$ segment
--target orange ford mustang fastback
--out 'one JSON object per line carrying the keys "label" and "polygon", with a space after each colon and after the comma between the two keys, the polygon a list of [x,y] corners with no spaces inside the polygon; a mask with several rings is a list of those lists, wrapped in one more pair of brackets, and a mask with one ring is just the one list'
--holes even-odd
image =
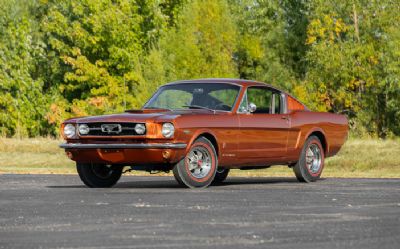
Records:
{"label": "orange ford mustang fastback", "polygon": [[290,95],[264,83],[237,79],[202,79],[174,82],[161,86],[140,110],[128,110],[124,113],[108,115],[74,118],[67,120],[62,124],[61,131],[66,143],[59,145],[65,150],[68,157],[76,162],[78,173],[83,183],[90,187],[110,187],[117,183],[123,173],[132,170],[142,170],[150,172],[161,171],[167,172],[171,170],[179,184],[192,188],[206,187],[212,183],[225,181],[231,168],[244,169],[257,169],[269,167],[273,165],[286,165],[292,168],[298,180],[304,182],[312,182],[320,178],[324,165],[325,158],[336,154],[347,139],[348,131],[348,122],[345,116],[332,113],[312,112],[307,107]]}

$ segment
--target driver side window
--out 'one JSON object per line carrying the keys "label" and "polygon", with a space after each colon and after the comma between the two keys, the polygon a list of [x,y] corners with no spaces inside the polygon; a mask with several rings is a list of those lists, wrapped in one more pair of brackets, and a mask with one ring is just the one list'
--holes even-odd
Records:
{"label": "driver side window", "polygon": [[[246,103],[247,109],[248,111],[248,106],[251,102],[252,103],[256,105],[256,110],[252,113],[259,114],[277,114],[281,112],[281,97],[279,93],[275,91],[268,88],[262,87],[249,87],[247,90],[247,98]],[[244,101],[241,103],[244,104]]]}
{"label": "driver side window", "polygon": [[262,88],[250,87],[247,92],[248,102],[250,103],[254,103],[257,107],[255,112],[253,113],[260,113],[267,114],[271,113],[271,109],[272,97],[273,94],[272,91],[266,88]]}

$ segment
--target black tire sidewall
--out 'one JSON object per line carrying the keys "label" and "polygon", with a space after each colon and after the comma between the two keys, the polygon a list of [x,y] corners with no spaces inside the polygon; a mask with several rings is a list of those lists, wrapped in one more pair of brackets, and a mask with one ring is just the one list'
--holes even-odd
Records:
{"label": "black tire sidewall", "polygon": [[118,181],[120,178],[122,174],[122,167],[112,166],[114,167],[109,177],[105,178],[101,178],[99,177],[93,172],[92,167],[93,164],[87,163],[77,163],[76,165],[78,174],[83,183],[87,186],[93,188],[106,188],[114,186]]}
{"label": "black tire sidewall", "polygon": [[[174,176],[179,184],[183,185],[187,187],[192,188],[204,188],[210,185],[214,179],[218,165],[218,161],[217,154],[214,147],[210,141],[204,137],[200,137],[194,141],[185,157],[174,166],[173,170]],[[207,149],[211,156],[212,165],[209,174],[205,177],[200,179],[196,179],[196,178],[192,176],[188,169],[186,161],[188,155],[192,149],[197,146],[201,146],[206,149]]]}
{"label": "black tire sidewall", "polygon": [[221,183],[226,180],[226,179],[228,176],[230,169],[225,168],[224,167],[222,172],[219,172],[217,171],[214,178],[213,183]]}
{"label": "black tire sidewall", "polygon": [[[298,161],[293,169],[295,173],[298,180],[304,182],[313,182],[319,179],[322,173],[324,167],[325,155],[324,150],[320,141],[318,137],[314,136],[310,136],[306,141],[303,147],[300,157],[299,161]],[[316,174],[312,174],[309,170],[306,165],[306,155],[307,149],[313,144],[314,144],[318,146],[320,150],[321,154],[321,166],[319,170]]]}

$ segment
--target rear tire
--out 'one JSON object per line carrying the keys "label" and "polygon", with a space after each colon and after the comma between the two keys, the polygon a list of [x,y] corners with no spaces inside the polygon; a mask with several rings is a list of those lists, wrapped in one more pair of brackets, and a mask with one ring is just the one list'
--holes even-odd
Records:
{"label": "rear tire", "polygon": [[221,183],[225,181],[228,176],[230,169],[222,168],[218,168],[220,169],[217,169],[215,177],[213,181],[213,183]]}
{"label": "rear tire", "polygon": [[101,164],[83,163],[77,163],[76,165],[79,176],[83,183],[87,186],[93,188],[107,188],[111,187],[117,183],[121,176],[123,167],[121,166],[117,166]]}
{"label": "rear tire", "polygon": [[313,182],[319,179],[322,173],[324,166],[324,150],[320,141],[318,137],[314,136],[310,136],[306,141],[301,152],[299,160],[293,168],[295,174],[298,181],[303,182]]}
{"label": "rear tire", "polygon": [[192,144],[186,156],[174,166],[173,173],[175,178],[179,184],[191,188],[204,188],[210,185],[214,179],[216,172],[218,162],[217,158],[217,154],[214,147],[210,141],[204,137],[200,137]]}

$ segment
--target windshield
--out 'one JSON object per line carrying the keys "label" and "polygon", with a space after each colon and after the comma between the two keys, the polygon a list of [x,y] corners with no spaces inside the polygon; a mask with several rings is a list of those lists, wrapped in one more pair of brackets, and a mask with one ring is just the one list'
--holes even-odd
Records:
{"label": "windshield", "polygon": [[169,85],[161,87],[145,105],[143,109],[168,109],[172,110],[183,109],[204,109],[226,111],[231,111],[233,107],[240,89],[240,86],[221,83],[181,83],[179,84]]}

